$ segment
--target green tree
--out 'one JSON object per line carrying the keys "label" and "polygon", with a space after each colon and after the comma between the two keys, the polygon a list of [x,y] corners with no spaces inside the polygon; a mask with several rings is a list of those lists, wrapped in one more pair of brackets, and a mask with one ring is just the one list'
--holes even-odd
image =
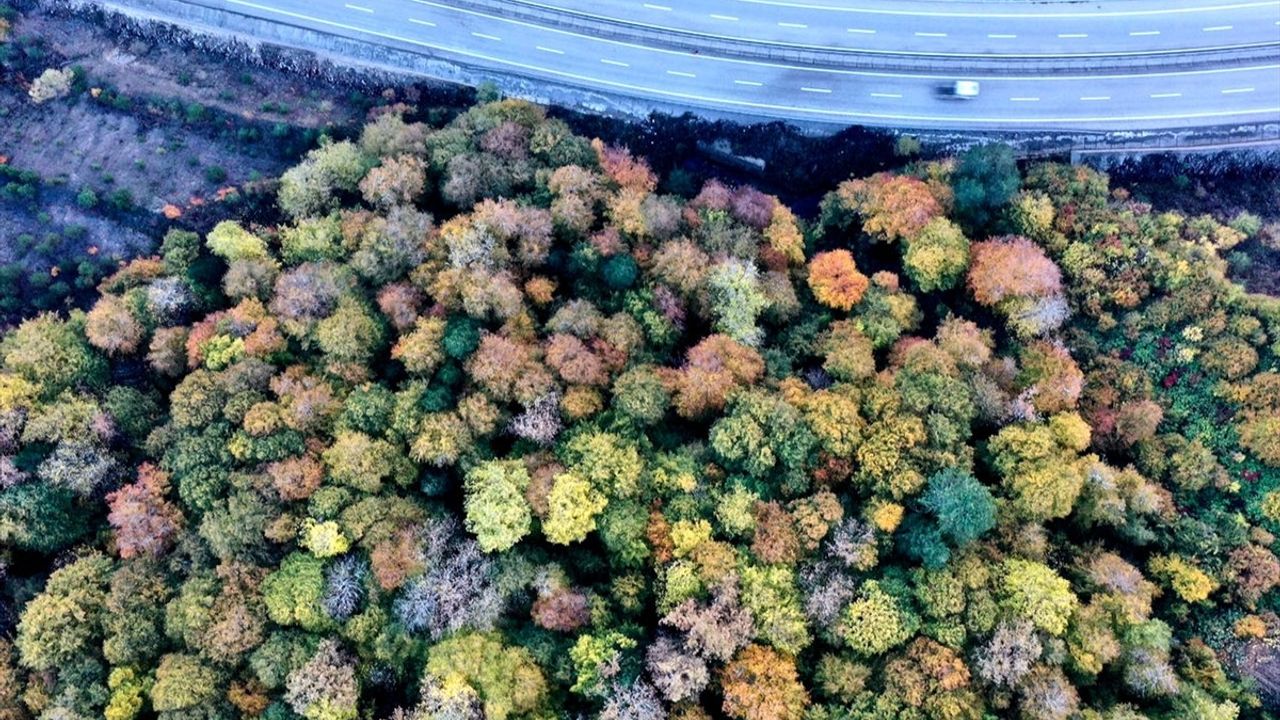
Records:
{"label": "green tree", "polygon": [[999,592],[1001,607],[1013,615],[1029,620],[1039,629],[1052,635],[1062,635],[1066,630],[1069,619],[1079,603],[1068,581],[1060,576],[1052,569],[1042,563],[1014,558],[1004,561],[1000,567]]}
{"label": "green tree", "polygon": [[770,304],[761,286],[758,271],[754,265],[730,258],[715,266],[708,275],[707,281],[716,330],[745,345],[752,347],[759,345],[763,339],[763,330],[756,325],[759,316]]}
{"label": "green tree", "polygon": [[512,547],[531,530],[532,514],[524,494],[529,484],[529,475],[523,463],[518,460],[494,461],[483,463],[469,470],[465,476],[465,508],[467,529],[475,534],[481,549],[487,552],[503,551]]}
{"label": "green tree", "polygon": [[105,381],[107,368],[105,361],[87,342],[84,331],[84,314],[74,313],[65,321],[48,312],[25,321],[0,341],[0,366],[38,385],[44,396],[51,397],[75,385],[99,386]]}
{"label": "green tree", "polygon": [[972,475],[953,469],[947,469],[930,477],[925,491],[920,500],[921,505],[936,517],[936,521],[941,533],[958,546],[962,546],[975,540],[995,526],[996,514],[996,504],[989,490]]}
{"label": "green tree", "polygon": [[208,716],[217,717],[212,711],[215,707],[223,704],[220,700],[225,680],[220,672],[195,655],[174,653],[163,656],[156,670],[155,682],[151,690],[152,707],[161,714],[173,712],[200,709]]}
{"label": "green tree", "polygon": [[612,388],[614,406],[624,415],[643,425],[651,425],[660,421],[666,414],[671,404],[670,394],[657,372],[651,366],[638,366],[628,370],[617,377]]}
{"label": "green tree", "polygon": [[242,260],[258,260],[271,261],[272,257],[264,240],[244,229],[237,221],[223,221],[214,226],[206,237],[206,244],[210,251],[230,263]]}
{"label": "green tree", "polygon": [[499,720],[531,713],[543,706],[547,690],[544,675],[525,648],[505,646],[497,634],[487,633],[468,633],[454,636],[439,643],[429,649],[425,673],[440,684],[447,685],[452,682],[462,683],[471,688],[482,704],[484,717]]}
{"label": "green tree", "polygon": [[291,216],[298,219],[321,215],[335,208],[339,202],[339,193],[354,193],[358,188],[359,182],[375,162],[363,153],[356,145],[348,141],[336,142],[323,142],[320,146],[309,152],[303,162],[285,172],[281,177],[278,199],[279,206]]}
{"label": "green tree", "polygon": [[779,492],[792,496],[804,491],[808,484],[808,472],[818,441],[797,409],[776,395],[757,390],[740,393],[732,402],[727,414],[712,426],[709,436],[711,448],[726,467],[758,479],[764,497]]}
{"label": "green tree", "polygon": [[374,438],[360,432],[343,431],[337,434],[332,445],[323,452],[322,456],[332,482],[368,493],[378,493],[388,479],[403,485],[413,478],[414,471],[408,460],[397,446],[385,440]]}
{"label": "green tree", "polygon": [[852,650],[864,655],[878,655],[909,640],[919,628],[920,619],[910,607],[909,602],[886,591],[878,581],[870,580],[863,584],[856,599],[846,607],[840,617],[836,633]]}
{"label": "green tree", "polygon": [[548,541],[558,544],[568,544],[582,540],[596,528],[596,518],[609,502],[606,496],[594,488],[589,481],[574,473],[561,473],[555,477],[547,499],[548,509],[543,525],[543,531]]}
{"label": "green tree", "polygon": [[100,643],[101,624],[106,606],[111,560],[102,554],[90,554],[52,573],[42,592],[26,604],[18,625],[15,645],[25,666],[40,671],[54,670],[96,653],[95,647]]}
{"label": "green tree", "polygon": [[742,590],[742,604],[751,611],[755,624],[757,638],[789,655],[797,655],[809,645],[812,640],[801,604],[800,595],[795,583],[795,573],[786,565],[771,565],[766,567],[748,566],[741,570]]}
{"label": "green tree", "polygon": [[336,311],[316,326],[316,339],[320,348],[333,363],[365,369],[375,354],[381,351],[385,338],[385,326],[365,304],[350,297],[344,297],[339,302]]}
{"label": "green tree", "polygon": [[645,474],[644,460],[635,444],[614,433],[602,432],[587,432],[575,436],[564,446],[562,454],[566,463],[572,472],[588,482],[593,487],[612,497],[627,497],[635,495]]}
{"label": "green tree", "polygon": [[950,289],[965,276],[969,260],[969,241],[955,224],[944,218],[934,218],[917,234],[907,239],[904,255],[904,271],[921,292],[931,292]]}
{"label": "green tree", "polygon": [[1021,186],[1021,179],[1012,147],[1001,144],[983,144],[969,149],[961,155],[951,179],[955,202],[955,214],[963,226],[973,231],[982,231],[989,228],[1002,210],[1018,192]]}
{"label": "green tree", "polygon": [[608,690],[607,683],[616,677],[622,664],[622,658],[625,651],[636,647],[636,641],[616,631],[611,630],[606,632],[593,634],[589,633],[581,635],[569,651],[569,656],[575,670],[576,678],[570,690],[591,697],[600,697]]}
{"label": "green tree", "polygon": [[90,528],[90,514],[76,503],[76,496],[71,490],[41,482],[28,482],[0,491],[0,543],[35,552],[49,554],[68,547],[86,534]]}
{"label": "green tree", "polygon": [[284,558],[277,570],[265,578],[262,583],[262,595],[269,618],[280,625],[296,625],[311,631],[321,631],[329,627],[330,623],[321,603],[326,589],[323,568],[324,561],[311,554],[295,552]]}

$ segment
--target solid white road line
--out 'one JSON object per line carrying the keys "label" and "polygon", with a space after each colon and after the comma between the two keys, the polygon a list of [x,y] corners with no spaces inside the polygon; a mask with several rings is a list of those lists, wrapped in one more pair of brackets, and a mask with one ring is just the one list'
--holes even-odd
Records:
{"label": "solid white road line", "polygon": [[349,4],[344,4],[344,7],[351,10],[356,11],[373,14],[371,13],[375,12],[370,8]]}
{"label": "solid white road line", "polygon": [[408,21],[414,24],[430,27],[436,27],[436,23],[428,21],[418,19],[414,18],[409,18]]}
{"label": "solid white road line", "polygon": [[630,67],[629,63],[614,60],[610,59],[601,59],[600,62],[605,64],[622,67]]}
{"label": "solid white road line", "polygon": [[1181,97],[1183,93],[1155,93],[1150,95],[1151,98],[1170,98]]}
{"label": "solid white road line", "polygon": [[[345,30],[497,64],[550,75],[593,85],[601,85],[689,101],[756,109],[847,119],[880,120],[891,122],[957,122],[954,116],[864,112],[747,101],[730,98],[721,98],[615,81],[512,60],[383,32],[276,8],[246,0],[225,0],[230,4],[241,6],[326,26]],[[979,116],[964,118],[966,124],[989,125],[1030,125],[1194,120],[1280,113],[1280,105],[1232,110],[1126,115],[1011,118]],[[1253,69],[1273,69],[1280,66],[1271,65]]]}
{"label": "solid white road line", "polygon": [[535,49],[540,51],[554,54],[561,55],[565,54],[564,51],[538,45],[540,46],[535,46]]}
{"label": "solid white road line", "polygon": [[824,94],[830,94],[832,91],[829,89],[824,88],[806,87],[803,86],[799,89],[804,92]]}
{"label": "solid white road line", "polygon": [[1223,94],[1232,94],[1249,93],[1254,92],[1255,88],[1253,87],[1244,87],[1240,88],[1235,88],[1225,89],[1220,92]]}
{"label": "solid white road line", "polygon": [[494,41],[501,42],[501,38],[493,35],[483,33],[475,32],[471,32],[471,35],[479,38]]}
{"label": "solid white road line", "polygon": [[696,78],[696,74],[682,71],[666,70],[667,74],[675,76],[690,78]]}

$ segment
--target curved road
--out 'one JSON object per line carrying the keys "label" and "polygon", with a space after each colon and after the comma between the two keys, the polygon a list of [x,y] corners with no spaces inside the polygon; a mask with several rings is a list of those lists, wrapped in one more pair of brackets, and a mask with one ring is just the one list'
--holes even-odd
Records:
{"label": "curved road", "polygon": [[[971,2],[935,0],[187,0],[195,4],[411,50],[493,75],[515,76],[676,107],[840,125],[860,124],[915,128],[1119,131],[1280,122],[1280,0],[1097,0],[1087,3]],[[981,97],[970,101],[948,101],[937,96],[936,88],[957,77],[981,81]]]}

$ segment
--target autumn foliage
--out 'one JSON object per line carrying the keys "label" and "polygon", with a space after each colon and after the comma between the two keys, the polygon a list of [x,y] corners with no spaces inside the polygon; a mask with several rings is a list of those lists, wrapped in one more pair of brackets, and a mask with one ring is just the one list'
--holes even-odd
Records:
{"label": "autumn foliage", "polygon": [[819,254],[810,260],[808,283],[816,299],[822,304],[837,310],[848,311],[861,300],[869,285],[869,279],[858,271],[852,255],[846,250],[835,250]]}
{"label": "autumn foliage", "polygon": [[631,149],[583,137],[545,108],[509,98],[455,112],[379,106],[358,135],[321,142],[280,178],[275,212],[259,201],[249,219],[221,218],[206,232],[168,231],[149,257],[127,260],[79,310],[30,312],[0,337],[0,710],[2,720],[462,719],[745,720],[1133,720],[1266,718],[1275,698],[1267,657],[1280,635],[1280,303],[1234,284],[1264,223],[1176,212],[1176,190],[1160,190],[1158,211],[1087,167],[1016,161],[1008,149],[988,146],[840,183],[810,217],[760,189],[704,176],[693,162],[666,176]]}

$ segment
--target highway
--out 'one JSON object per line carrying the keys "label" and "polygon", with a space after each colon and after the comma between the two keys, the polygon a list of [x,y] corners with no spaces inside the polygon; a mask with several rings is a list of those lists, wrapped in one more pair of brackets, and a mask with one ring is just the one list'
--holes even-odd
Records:
{"label": "highway", "polygon": [[783,0],[731,0],[727,2],[668,3],[664,0],[615,2],[595,0],[503,0],[505,4],[562,12],[587,19],[621,23],[662,31],[694,34],[709,39],[730,40],[827,51],[859,51],[914,56],[971,57],[1087,57],[1124,55],[1136,57],[1174,51],[1249,48],[1275,44],[1280,38],[1280,4],[1263,1],[1212,4],[1141,0],[1106,0],[1100,3],[955,2],[934,0],[891,0],[887,2],[790,2]]}
{"label": "highway", "polygon": [[[909,128],[1104,131],[1144,130],[1280,122],[1280,0],[1233,2],[1206,0],[1097,0],[1088,3],[909,0],[311,0],[191,0],[210,7],[419,52],[495,76],[513,76],[678,107],[766,119],[785,119],[832,125],[860,124]],[[964,101],[942,99],[936,89],[957,77],[981,82],[980,97]]]}

